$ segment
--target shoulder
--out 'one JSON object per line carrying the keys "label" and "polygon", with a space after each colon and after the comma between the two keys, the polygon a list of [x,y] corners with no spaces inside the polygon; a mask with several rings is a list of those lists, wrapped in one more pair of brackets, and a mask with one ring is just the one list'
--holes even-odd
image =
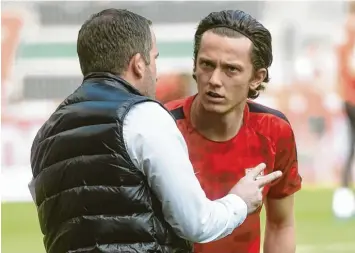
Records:
{"label": "shoulder", "polygon": [[252,101],[248,101],[249,112],[250,116],[249,115],[250,121],[250,125],[254,127],[256,131],[260,132],[261,134],[269,136],[274,138],[289,138],[293,137],[293,132],[292,127],[288,119],[285,114],[280,111]]}
{"label": "shoulder", "polygon": [[183,109],[186,104],[191,97],[181,99],[172,101],[164,105],[166,109],[170,111],[170,112],[174,117],[176,120],[183,119],[184,117],[184,109]]}
{"label": "shoulder", "polygon": [[256,117],[260,116],[260,117],[264,116],[268,116],[272,119],[276,119],[278,121],[283,121],[288,124],[290,124],[289,121],[285,115],[285,114],[280,111],[266,106],[255,102],[250,101],[249,100],[247,104],[249,108],[249,112],[254,116],[255,115]]}
{"label": "shoulder", "polygon": [[146,136],[156,136],[164,134],[172,129],[176,128],[176,124],[174,119],[170,113],[160,104],[156,102],[152,101],[147,101],[135,105],[130,109],[126,115],[123,120],[123,132],[128,133],[131,135],[139,137]]}
{"label": "shoulder", "polygon": [[162,127],[171,126],[175,126],[175,122],[173,118],[169,113],[162,105],[157,102],[151,101],[147,101],[135,105],[130,109],[126,116],[124,120],[124,125],[131,127],[138,130],[144,130],[145,132],[152,128],[157,129]]}
{"label": "shoulder", "polygon": [[183,107],[188,99],[189,97],[181,99],[177,100],[174,100],[169,102],[163,105],[170,111],[171,111],[180,107]]}
{"label": "shoulder", "polygon": [[132,151],[143,148],[149,148],[151,151],[159,149],[168,142],[173,143],[177,138],[179,139],[181,134],[172,116],[161,104],[149,101],[137,104],[130,110],[124,119],[122,129],[123,139],[127,149]]}

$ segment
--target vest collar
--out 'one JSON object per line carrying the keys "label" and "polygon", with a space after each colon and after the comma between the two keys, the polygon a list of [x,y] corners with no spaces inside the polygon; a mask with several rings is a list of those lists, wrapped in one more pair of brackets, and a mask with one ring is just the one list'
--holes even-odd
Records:
{"label": "vest collar", "polygon": [[127,91],[127,92],[142,96],[143,96],[138,90],[125,80],[118,76],[108,72],[94,72],[90,73],[84,77],[83,83],[89,82],[100,81],[100,83],[102,83],[113,86],[116,88]]}

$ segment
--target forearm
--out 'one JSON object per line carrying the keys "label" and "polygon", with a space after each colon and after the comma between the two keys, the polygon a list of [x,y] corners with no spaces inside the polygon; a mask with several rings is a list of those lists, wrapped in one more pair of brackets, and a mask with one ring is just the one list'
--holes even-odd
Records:
{"label": "forearm", "polygon": [[295,233],[295,229],[293,224],[283,225],[276,225],[269,222],[267,222],[265,232],[264,249],[264,253],[295,253],[296,251]]}
{"label": "forearm", "polygon": [[[199,243],[206,243],[218,240],[232,233],[234,229],[244,222],[247,215],[247,207],[244,201],[240,198],[234,195],[230,194],[221,199],[215,201],[211,201],[207,199],[204,201],[209,202],[206,207],[199,210],[190,211],[190,215],[183,218],[180,213],[176,213],[175,220],[179,221],[175,231],[182,237],[191,241]],[[174,223],[173,219],[170,223]]]}

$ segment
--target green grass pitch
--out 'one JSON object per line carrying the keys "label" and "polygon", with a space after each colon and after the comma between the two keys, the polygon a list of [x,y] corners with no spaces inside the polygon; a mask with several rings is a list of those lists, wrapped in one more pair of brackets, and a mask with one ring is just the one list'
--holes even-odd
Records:
{"label": "green grass pitch", "polygon": [[[331,203],[333,190],[329,189],[306,188],[296,194],[296,219],[297,241],[297,253],[346,253],[355,252],[355,219],[349,220],[338,220],[333,217],[331,211]],[[44,253],[42,238],[39,228],[36,210],[32,203],[1,203],[2,215],[1,219],[2,223],[1,240],[2,240],[1,253]]]}

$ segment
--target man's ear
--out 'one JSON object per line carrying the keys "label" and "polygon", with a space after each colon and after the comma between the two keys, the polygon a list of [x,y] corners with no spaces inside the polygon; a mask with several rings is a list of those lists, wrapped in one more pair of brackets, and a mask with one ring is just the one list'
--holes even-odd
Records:
{"label": "man's ear", "polygon": [[255,72],[253,77],[249,85],[250,89],[255,90],[260,86],[265,79],[267,75],[267,70],[265,68],[261,68]]}
{"label": "man's ear", "polygon": [[138,78],[142,78],[144,74],[145,68],[144,60],[143,59],[141,55],[142,54],[137,53],[132,57],[131,62],[132,69],[134,73]]}
{"label": "man's ear", "polygon": [[195,74],[196,68],[196,63],[194,63],[193,72],[192,76],[195,81],[196,81],[196,72]]}

